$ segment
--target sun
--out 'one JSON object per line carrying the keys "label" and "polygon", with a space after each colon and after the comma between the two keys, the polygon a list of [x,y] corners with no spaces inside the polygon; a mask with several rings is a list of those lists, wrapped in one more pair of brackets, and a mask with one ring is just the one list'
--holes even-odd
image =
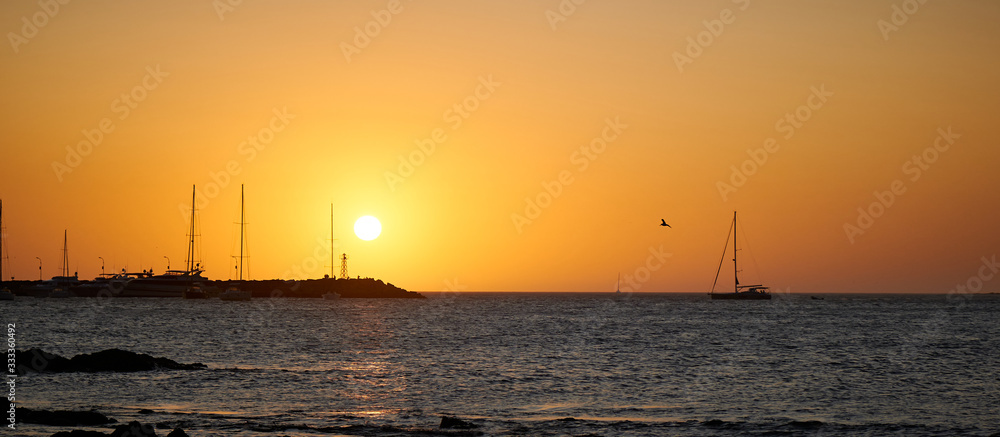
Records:
{"label": "sun", "polygon": [[361,239],[367,241],[373,240],[380,235],[382,227],[378,219],[372,216],[362,216],[355,223],[354,228],[356,235]]}

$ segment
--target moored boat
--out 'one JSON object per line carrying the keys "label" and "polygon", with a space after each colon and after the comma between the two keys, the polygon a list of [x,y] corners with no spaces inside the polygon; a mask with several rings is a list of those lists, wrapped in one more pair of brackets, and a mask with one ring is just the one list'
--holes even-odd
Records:
{"label": "moored boat", "polygon": [[200,285],[194,285],[184,290],[182,298],[187,299],[207,299],[208,297],[207,293],[204,291]]}
{"label": "moored boat", "polygon": [[728,247],[728,238],[732,235],[734,253],[733,257],[734,269],[734,289],[732,293],[720,293],[715,291],[722,265],[725,259],[726,250],[724,250],[723,257],[720,261],[719,267],[715,281],[709,294],[713,300],[769,300],[772,298],[768,287],[760,284],[750,285],[740,285],[739,279],[738,275],[740,271],[737,264],[737,216],[735,210],[731,227],[731,233],[727,234],[727,243],[724,247]]}
{"label": "moored boat", "polygon": [[28,293],[40,298],[49,297],[63,298],[72,296],[69,290],[78,286],[82,283],[79,279],[77,274],[69,275],[68,246],[68,232],[64,230],[64,242],[61,275],[55,276],[48,280],[41,281],[28,288]]}
{"label": "moored boat", "polygon": [[202,275],[203,271],[199,263],[195,261],[196,253],[195,249],[196,225],[196,187],[192,186],[192,203],[189,232],[188,247],[186,266],[185,270],[166,270],[163,274],[153,275],[152,270],[144,271],[140,277],[130,280],[118,296],[123,297],[183,297],[185,292],[208,281]]}
{"label": "moored boat", "polygon": [[[246,256],[244,251],[245,247],[245,214],[243,188],[241,184],[240,232],[240,250],[238,267],[239,277],[239,281],[243,282],[243,261]],[[247,290],[242,290],[236,286],[231,286],[218,296],[222,301],[250,301],[252,297],[251,291]]]}
{"label": "moored boat", "polygon": [[50,292],[47,297],[50,298],[67,298],[71,297],[70,292],[63,288],[57,287]]}
{"label": "moored boat", "polygon": [[168,270],[164,274],[154,275],[151,271],[145,272],[127,283],[122,291],[116,296],[121,297],[182,297],[183,293],[190,288],[208,280],[201,275],[202,271],[196,265],[194,270]]}
{"label": "moored boat", "polygon": [[246,290],[241,290],[236,287],[231,287],[219,295],[219,299],[225,301],[249,301],[252,299],[252,295],[250,291]]}
{"label": "moored boat", "polygon": [[93,280],[83,282],[72,289],[73,294],[78,297],[111,297],[118,296],[132,279],[150,276],[149,274],[143,273],[126,273],[124,271],[120,274],[102,274]]}
{"label": "moored boat", "polygon": [[26,288],[25,291],[28,295],[32,295],[41,298],[49,297],[57,289],[68,290],[81,284],[77,276],[55,276],[50,279],[38,282],[31,286]]}

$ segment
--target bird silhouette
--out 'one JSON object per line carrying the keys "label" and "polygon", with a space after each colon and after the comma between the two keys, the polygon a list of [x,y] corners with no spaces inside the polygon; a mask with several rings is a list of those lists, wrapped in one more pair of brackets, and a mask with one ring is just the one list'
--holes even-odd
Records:
{"label": "bird silhouette", "polygon": [[661,223],[660,226],[672,227],[670,225],[665,222],[665,219],[661,219]]}

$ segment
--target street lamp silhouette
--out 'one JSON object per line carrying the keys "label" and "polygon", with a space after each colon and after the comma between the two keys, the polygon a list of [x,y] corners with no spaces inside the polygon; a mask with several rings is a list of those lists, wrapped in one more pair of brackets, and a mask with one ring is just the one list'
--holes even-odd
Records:
{"label": "street lamp silhouette", "polygon": [[39,263],[39,281],[43,280],[42,279],[42,262],[39,256],[35,258],[38,259]]}
{"label": "street lamp silhouette", "polygon": [[170,270],[170,262],[169,257],[165,256],[163,257],[167,259],[167,270]]}
{"label": "street lamp silhouette", "polygon": [[105,262],[103,258],[104,257],[98,257],[102,262],[102,276],[104,276],[105,272]]}

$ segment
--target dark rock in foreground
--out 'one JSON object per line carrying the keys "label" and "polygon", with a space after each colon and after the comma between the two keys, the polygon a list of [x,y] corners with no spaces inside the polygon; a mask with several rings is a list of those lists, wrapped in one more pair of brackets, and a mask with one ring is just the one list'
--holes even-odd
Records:
{"label": "dark rock in foreground", "polygon": [[150,425],[144,425],[137,421],[133,421],[126,425],[122,425],[115,428],[110,437],[156,437],[156,435],[154,427]]}
{"label": "dark rock in foreground", "polygon": [[192,370],[205,369],[205,365],[199,363],[189,364],[178,363],[170,359],[157,357],[116,349],[111,349],[91,354],[82,354],[69,359],[53,354],[48,353],[40,349],[34,348],[28,350],[16,352],[17,373],[22,375],[29,372],[49,372],[54,373],[77,372],[129,372],[148,371],[160,369],[177,370]]}
{"label": "dark rock in foreground", "polygon": [[107,424],[116,422],[117,421],[95,411],[65,411],[59,410],[55,411],[37,410],[33,410],[29,408],[16,408],[16,416],[19,422],[23,423],[38,424],[54,426],[94,426]]}
{"label": "dark rock in foreground", "polygon": [[193,370],[202,369],[207,367],[200,363],[190,364],[181,364],[169,359],[131,352],[118,349],[110,349],[92,354],[82,354],[71,359],[70,363],[77,366],[83,372],[100,372],[104,371],[119,372],[134,372],[160,369],[179,370]]}
{"label": "dark rock in foreground", "polygon": [[440,424],[438,428],[445,429],[449,428],[458,429],[471,429],[478,428],[478,426],[470,422],[457,418],[453,417],[443,416]]}
{"label": "dark rock in foreground", "polygon": [[[58,432],[51,437],[157,437],[153,427],[149,425],[144,425],[137,421],[133,421],[126,425],[117,426],[111,434],[93,431],[75,430],[67,432]],[[184,431],[179,428],[173,431],[168,437],[188,437]]]}
{"label": "dark rock in foreground", "polygon": [[54,354],[50,354],[40,349],[34,348],[24,351],[16,351],[15,356],[17,367],[17,374],[22,375],[28,372],[48,372],[59,373],[72,371],[69,359]]}
{"label": "dark rock in foreground", "polygon": [[94,431],[76,430],[71,431],[63,431],[55,433],[50,437],[109,437],[110,435],[105,433]]}
{"label": "dark rock in foreground", "polygon": [[180,428],[176,428],[171,432],[166,436],[168,437],[190,437],[187,433]]}

